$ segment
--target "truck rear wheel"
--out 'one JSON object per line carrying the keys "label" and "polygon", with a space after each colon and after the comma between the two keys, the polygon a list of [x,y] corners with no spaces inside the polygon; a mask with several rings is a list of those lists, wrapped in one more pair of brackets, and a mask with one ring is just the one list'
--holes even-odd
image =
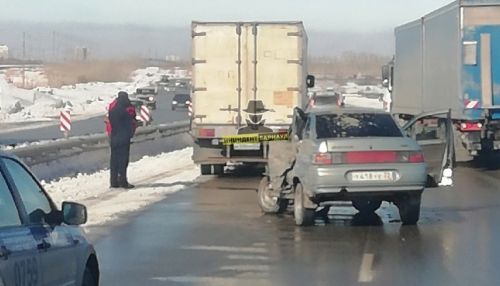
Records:
{"label": "truck rear wheel", "polygon": [[415,225],[418,221],[420,216],[421,200],[421,194],[410,194],[403,197],[398,200],[396,204],[399,210],[400,215],[401,219],[403,225]]}
{"label": "truck rear wheel", "polygon": [[378,208],[380,208],[382,202],[381,200],[365,199],[357,199],[352,201],[353,207],[361,213],[363,214],[367,214],[375,212]]}
{"label": "truck rear wheel", "polygon": [[315,219],[315,209],[311,209],[305,208],[304,200],[309,199],[305,196],[302,184],[298,183],[295,187],[294,198],[294,214],[295,224],[298,226],[309,226],[314,225]]}
{"label": "truck rear wheel", "polygon": [[203,164],[200,166],[201,172],[201,174],[204,175],[211,175],[212,171],[211,169],[211,165],[207,164]]}
{"label": "truck rear wheel", "polygon": [[215,164],[217,165],[213,165],[214,170],[214,174],[217,175],[223,175],[224,173],[224,167],[226,167],[222,164]]}
{"label": "truck rear wheel", "polygon": [[277,198],[272,196],[271,190],[269,187],[270,182],[268,177],[263,177],[259,184],[258,191],[258,203],[263,212],[267,214],[271,214],[282,213],[287,209],[288,205],[288,200],[284,199]]}

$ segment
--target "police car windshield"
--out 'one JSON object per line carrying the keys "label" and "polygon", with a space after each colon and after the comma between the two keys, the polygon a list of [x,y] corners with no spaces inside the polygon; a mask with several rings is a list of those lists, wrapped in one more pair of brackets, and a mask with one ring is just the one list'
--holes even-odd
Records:
{"label": "police car windshield", "polygon": [[342,138],[365,137],[402,137],[403,135],[393,119],[389,114],[380,114],[355,113],[351,114],[338,114],[316,115],[316,130],[318,139],[331,138]]}

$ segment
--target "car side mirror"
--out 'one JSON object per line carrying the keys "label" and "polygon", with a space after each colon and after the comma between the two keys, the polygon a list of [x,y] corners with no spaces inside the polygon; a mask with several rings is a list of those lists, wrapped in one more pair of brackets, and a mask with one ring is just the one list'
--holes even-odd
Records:
{"label": "car side mirror", "polygon": [[306,79],[306,83],[308,88],[313,88],[315,85],[315,77],[312,75],[308,75]]}
{"label": "car side mirror", "polygon": [[63,202],[62,204],[63,222],[68,225],[81,225],[86,223],[87,221],[87,209],[84,205],[72,202]]}

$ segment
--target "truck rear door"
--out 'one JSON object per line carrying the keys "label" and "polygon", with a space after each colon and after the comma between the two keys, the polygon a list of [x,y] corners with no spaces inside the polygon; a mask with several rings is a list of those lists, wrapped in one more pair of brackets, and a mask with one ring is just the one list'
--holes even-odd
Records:
{"label": "truck rear door", "polygon": [[500,119],[500,9],[500,5],[494,6],[483,6],[463,7],[463,73],[464,105],[466,109],[466,113],[472,118],[476,118],[480,117],[484,109],[489,109],[493,119]]}

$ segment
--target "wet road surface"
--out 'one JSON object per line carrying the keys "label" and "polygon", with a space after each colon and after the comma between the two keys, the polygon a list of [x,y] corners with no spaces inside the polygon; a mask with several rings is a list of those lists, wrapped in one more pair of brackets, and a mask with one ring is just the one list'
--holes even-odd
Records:
{"label": "wet road surface", "polygon": [[[40,124],[44,124],[43,126],[31,129],[27,129],[0,133],[0,144],[3,145],[13,144],[43,140],[49,140],[63,138],[64,134],[59,129],[58,121],[48,125],[45,123],[37,123]],[[153,124],[169,123],[170,122],[188,120],[187,111],[183,110],[175,111],[171,111],[171,103],[174,93],[161,89],[157,98],[157,109],[152,112],[153,120]],[[72,124],[71,136],[78,136],[90,134],[101,133],[105,131],[104,116],[104,111],[103,115],[83,120],[74,121]],[[20,125],[15,127],[21,127]]]}
{"label": "wet road surface", "polygon": [[397,209],[386,203],[374,216],[360,217],[353,208],[345,204],[331,209],[328,219],[318,217],[315,227],[305,228],[295,227],[291,213],[280,216],[263,215],[257,206],[255,189],[260,177],[242,176],[245,172],[217,177],[202,177],[193,185],[146,210],[131,217],[121,225],[107,230],[93,230],[91,237],[95,242],[100,261],[103,285],[376,285],[500,285],[500,212],[500,170],[485,170],[472,166],[463,166],[456,169],[455,186],[451,189],[428,189],[424,194],[421,220],[418,226],[401,226]]}

